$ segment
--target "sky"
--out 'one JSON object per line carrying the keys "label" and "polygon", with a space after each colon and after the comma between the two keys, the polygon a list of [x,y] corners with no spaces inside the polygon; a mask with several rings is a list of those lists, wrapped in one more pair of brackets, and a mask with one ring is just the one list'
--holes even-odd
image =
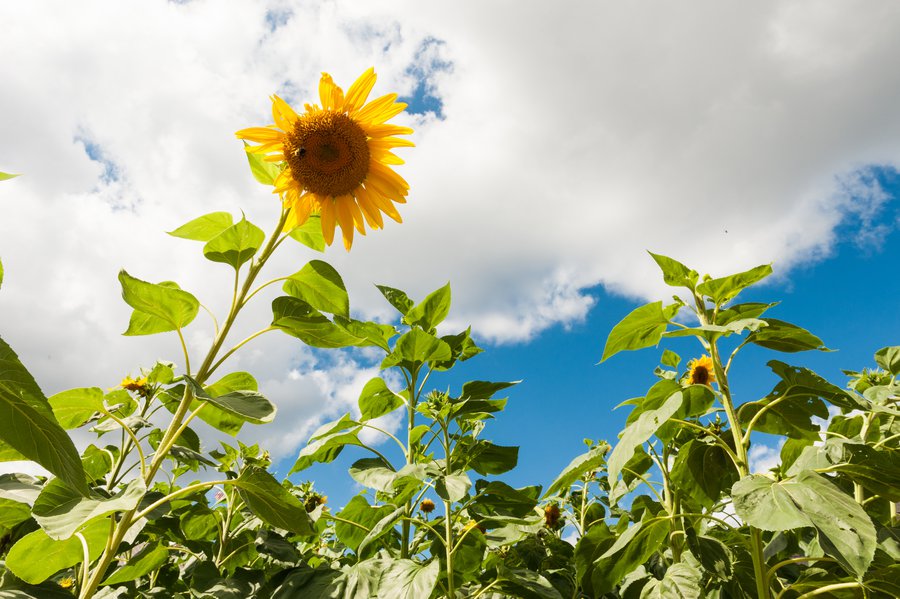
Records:
{"label": "sky", "polygon": [[[496,442],[521,445],[520,467],[503,480],[547,484],[590,438],[614,439],[627,414],[610,408],[648,389],[661,349],[624,354],[597,366],[609,328],[638,304],[670,297],[647,250],[668,255],[716,276],[771,262],[776,275],[748,297],[782,302],[772,314],[811,329],[839,352],[788,357],[840,382],[840,369],[869,366],[875,349],[900,343],[897,311],[900,136],[900,5],[887,1],[852,4],[705,1],[690,4],[569,2],[565,9],[539,2],[353,2],[90,0],[0,4],[0,82],[0,170],[24,175],[0,185],[0,255],[6,272],[0,295],[0,334],[15,349],[47,394],[82,386],[110,387],[160,358],[181,362],[176,336],[122,337],[131,310],[120,299],[119,268],[147,281],[175,280],[220,315],[228,306],[229,267],[204,261],[199,245],[164,234],[193,218],[218,209],[241,214],[268,231],[276,219],[277,199],[251,178],[236,129],[269,123],[272,92],[298,107],[316,99],[319,74],[327,70],[344,89],[370,65],[379,75],[374,94],[398,92],[411,107],[392,122],[413,127],[415,148],[399,150],[406,163],[396,169],[412,186],[400,223],[355,240],[351,253],[335,244],[322,257],[297,246],[286,247],[267,267],[272,276],[294,272],[308,260],[323,257],[343,275],[356,317],[386,319],[393,313],[372,284],[396,286],[417,299],[450,280],[454,302],[445,333],[471,326],[485,352],[439,385],[479,378],[525,381],[509,391],[509,410],[486,431]],[[252,372],[280,411],[273,424],[242,430],[240,440],[267,445],[283,474],[316,426],[354,408],[360,389],[378,370],[366,352],[312,352],[288,337],[271,334],[252,342],[229,366]],[[771,389],[764,352],[751,352],[735,374],[753,400]],[[268,298],[262,293],[235,328],[235,341],[269,322]],[[348,493],[344,462],[309,472],[327,492]],[[198,354],[212,341],[210,323],[199,318],[186,332],[189,347]],[[687,361],[693,349],[674,345]]]}

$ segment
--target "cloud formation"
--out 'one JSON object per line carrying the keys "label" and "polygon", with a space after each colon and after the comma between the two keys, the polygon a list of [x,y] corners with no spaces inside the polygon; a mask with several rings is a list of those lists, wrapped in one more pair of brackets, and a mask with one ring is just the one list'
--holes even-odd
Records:
{"label": "cloud formation", "polygon": [[[849,5],[705,2],[685,7],[644,3],[572,2],[563,10],[551,4],[478,3],[222,1],[124,3],[96,1],[11,3],[0,6],[0,21],[13,24],[0,40],[0,81],[0,169],[26,175],[0,186],[0,252],[7,275],[0,296],[0,331],[49,392],[80,386],[108,386],[160,357],[180,362],[172,335],[136,340],[119,336],[129,320],[114,277],[121,266],[145,281],[176,280],[219,314],[228,306],[229,269],[204,261],[197,246],[162,234],[207,211],[241,211],[266,230],[274,224],[275,198],[250,178],[235,129],[269,122],[267,95],[276,92],[298,105],[315,98],[319,71],[327,70],[345,87],[370,64],[380,74],[375,94],[396,90],[414,100],[416,112],[397,119],[416,128],[416,148],[402,152],[408,164],[397,169],[411,184],[410,204],[400,208],[405,221],[357,240],[350,255],[335,245],[325,256],[345,277],[356,314],[389,319],[390,311],[371,283],[390,284],[419,297],[450,280],[454,289],[453,329],[471,324],[482,341],[521,342],[554,325],[578,321],[592,308],[591,286],[638,297],[666,297],[645,249],[667,254],[714,274],[773,261],[778,271],[829,255],[838,225],[852,218],[861,243],[875,243],[897,226],[896,201],[882,193],[869,167],[895,168],[900,161],[899,6],[889,1],[869,3],[864,11]],[[233,369],[251,369],[288,417],[279,421],[298,429],[281,439],[294,446],[316,421],[366,381],[345,371],[366,361],[322,363],[291,340],[272,336],[256,340]],[[267,298],[261,298],[235,332],[235,340],[267,323]],[[272,275],[297,270],[311,255],[294,246],[274,261]],[[199,317],[187,340],[198,352],[212,333]]]}

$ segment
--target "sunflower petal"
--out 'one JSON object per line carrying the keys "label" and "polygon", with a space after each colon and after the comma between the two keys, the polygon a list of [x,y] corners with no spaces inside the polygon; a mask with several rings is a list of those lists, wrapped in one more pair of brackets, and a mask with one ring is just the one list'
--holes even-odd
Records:
{"label": "sunflower petal", "polygon": [[370,200],[368,191],[364,187],[360,186],[354,191],[357,202],[370,227],[379,229],[383,229],[383,220],[381,216],[381,212],[375,204]]}
{"label": "sunflower petal", "polygon": [[273,142],[282,142],[284,133],[269,127],[251,127],[239,130],[235,134],[238,139],[244,139],[258,143]]}
{"label": "sunflower petal", "polygon": [[351,85],[347,92],[344,104],[345,111],[352,113],[362,107],[365,103],[376,81],[376,76],[373,67],[370,67]]}
{"label": "sunflower petal", "polygon": [[387,123],[377,124],[371,124],[361,123],[361,125],[369,137],[377,139],[387,137],[398,135],[406,135],[411,134],[415,131],[410,128]]}
{"label": "sunflower petal", "polygon": [[367,187],[370,199],[375,206],[394,220],[399,223],[402,223],[402,218],[390,200],[386,198],[373,188]]}
{"label": "sunflower petal", "polygon": [[334,82],[330,74],[323,72],[320,80],[319,91],[320,99],[323,109],[330,110],[343,111],[344,103],[344,95],[342,90]]}
{"label": "sunflower petal", "polygon": [[348,206],[353,218],[354,225],[359,232],[363,235],[366,234],[364,218],[356,201],[352,196],[345,196],[346,200],[344,203]]}
{"label": "sunflower petal", "polygon": [[275,122],[278,127],[284,131],[288,131],[292,129],[293,125],[299,118],[296,112],[281,98],[273,93],[271,98],[273,103],[272,111]]}
{"label": "sunflower petal", "polygon": [[320,198],[315,198],[319,200],[321,221],[323,236],[326,244],[330,246],[333,242],[334,238],[335,222],[335,212],[334,203],[331,199],[327,198],[323,202]]}
{"label": "sunflower petal", "polygon": [[355,120],[361,122],[376,125],[382,123],[388,119],[378,119],[384,111],[388,110],[394,103],[398,96],[395,92],[380,97],[368,103],[354,115]]}

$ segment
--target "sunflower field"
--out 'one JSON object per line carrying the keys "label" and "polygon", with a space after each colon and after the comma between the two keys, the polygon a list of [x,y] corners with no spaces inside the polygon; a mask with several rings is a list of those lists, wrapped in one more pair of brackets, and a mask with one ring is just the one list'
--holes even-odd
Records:
{"label": "sunflower field", "polygon": [[[449,284],[419,299],[384,284],[377,287],[395,314],[390,323],[355,319],[341,274],[327,262],[313,258],[294,273],[262,273],[282,244],[300,244],[313,253],[333,244],[337,229],[348,252],[355,236],[383,228],[385,215],[399,223],[410,187],[396,170],[412,130],[388,122],[406,107],[393,93],[370,99],[377,78],[370,68],[345,91],[323,73],[318,100],[299,111],[277,96],[271,97],[273,124],[239,129],[253,178],[272,190],[270,232],[227,212],[206,213],[175,229],[169,235],[198,243],[205,258],[234,271],[229,310],[200,325],[198,316],[205,307],[192,292],[170,281],[152,283],[122,269],[118,277],[123,300],[132,310],[125,336],[169,334],[173,360],[146,365],[115,388],[75,388],[46,397],[13,348],[0,338],[0,457],[39,463],[51,476],[0,475],[0,599],[113,598],[406,598],[718,598],[899,597],[900,593],[900,346],[875,348],[871,367],[834,382],[789,362],[785,354],[826,349],[814,332],[767,315],[773,303],[741,302],[738,295],[773,272],[768,264],[720,278],[704,276],[673,258],[651,253],[665,283],[677,291],[671,303],[651,302],[622,317],[605,339],[602,362],[623,351],[663,347],[657,369],[647,373],[645,395],[622,402],[630,412],[618,439],[593,440],[554,478],[515,488],[502,478],[517,466],[518,448],[491,442],[491,423],[502,416],[515,382],[474,380],[454,389],[432,388],[429,379],[483,353],[469,328],[449,335],[437,333],[452,308]],[[318,349],[366,348],[379,357],[382,374],[368,381],[358,398],[358,416],[349,413],[318,428],[297,455],[288,479],[275,478],[266,448],[240,442],[244,424],[265,425],[279,416],[252,373],[231,369],[229,360],[254,338],[271,332]],[[749,345],[766,350],[777,384],[761,399],[739,402],[728,375]],[[363,490],[340,508],[331,507],[326,490],[301,480],[310,466],[331,463],[342,454],[355,457],[347,475]],[[272,319],[242,341],[230,335],[245,306],[272,284],[284,293],[271,302]],[[751,472],[748,453],[758,432],[782,439],[779,464],[765,474]],[[192,356],[184,337],[188,327],[210,327],[212,341],[206,353]],[[234,439],[210,451],[192,426],[200,420]],[[672,337],[693,338],[698,350],[688,362],[664,345]],[[378,427],[377,418],[400,411],[401,433]],[[97,440],[79,451],[69,434],[88,430]]]}

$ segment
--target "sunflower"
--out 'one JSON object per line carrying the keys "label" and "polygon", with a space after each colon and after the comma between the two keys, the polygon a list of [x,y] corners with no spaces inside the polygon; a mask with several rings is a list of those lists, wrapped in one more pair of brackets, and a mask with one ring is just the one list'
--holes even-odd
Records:
{"label": "sunflower", "polygon": [[690,360],[688,364],[688,377],[690,384],[697,384],[709,386],[716,381],[713,362],[709,356],[704,355],[699,358]]}
{"label": "sunflower", "polygon": [[324,239],[329,245],[333,242],[335,226],[340,226],[345,247],[350,250],[355,230],[365,235],[365,224],[378,229],[383,227],[382,212],[399,223],[401,218],[393,203],[405,203],[409,185],[390,166],[404,163],[391,151],[395,148],[415,145],[410,141],[396,136],[412,134],[413,129],[386,123],[406,108],[406,103],[396,102],[397,94],[388,94],[366,103],[376,80],[374,69],[370,68],[351,85],[346,94],[333,81],[329,74],[323,72],[319,86],[321,106],[306,104],[304,113],[300,115],[280,97],[272,95],[273,125],[243,129],[235,133],[238,138],[258,143],[247,148],[248,152],[265,154],[265,161],[282,163],[282,170],[274,182],[275,188],[289,212],[285,230],[289,231],[303,224],[311,214],[320,214]]}

